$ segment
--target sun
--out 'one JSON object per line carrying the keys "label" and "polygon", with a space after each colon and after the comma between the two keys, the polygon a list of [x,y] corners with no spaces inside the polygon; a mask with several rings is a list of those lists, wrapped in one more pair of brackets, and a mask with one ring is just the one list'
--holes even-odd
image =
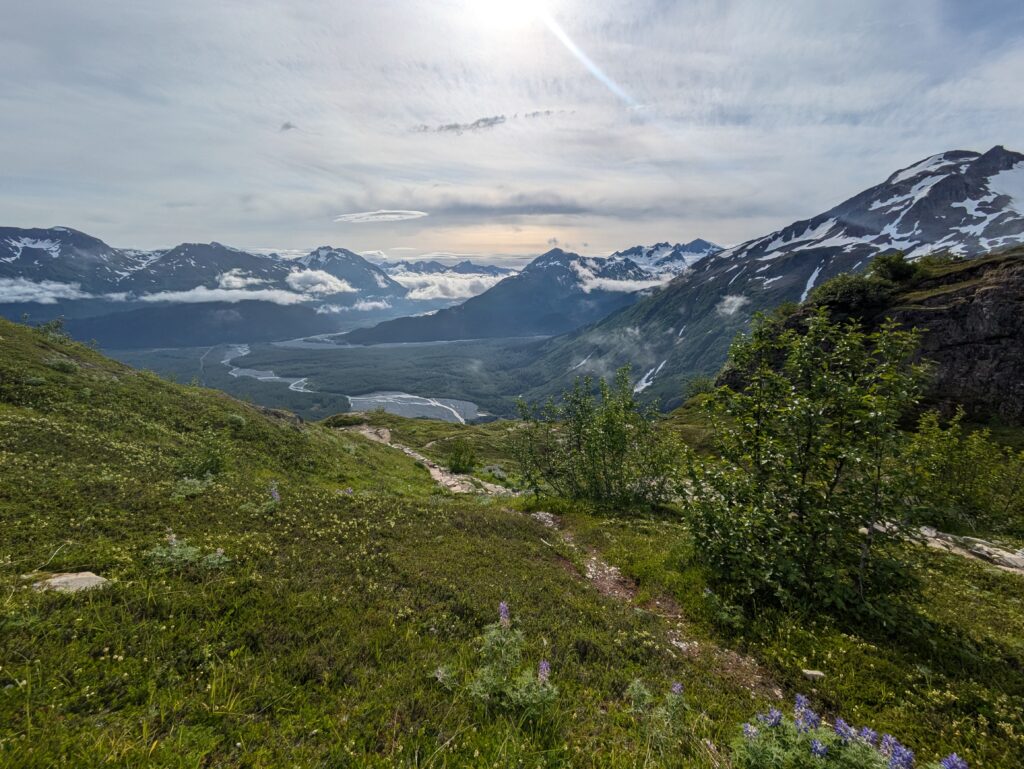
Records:
{"label": "sun", "polygon": [[482,26],[502,30],[515,30],[529,25],[545,12],[544,4],[539,0],[466,0],[469,12],[476,22]]}

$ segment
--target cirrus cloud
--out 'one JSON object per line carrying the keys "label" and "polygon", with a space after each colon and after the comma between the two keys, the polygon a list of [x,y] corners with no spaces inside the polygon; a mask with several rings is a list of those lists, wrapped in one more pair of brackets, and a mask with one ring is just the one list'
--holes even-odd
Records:
{"label": "cirrus cloud", "polygon": [[341,223],[370,223],[391,222],[422,218],[430,215],[426,212],[413,210],[392,210],[388,209],[364,212],[342,214],[335,217],[333,221]]}

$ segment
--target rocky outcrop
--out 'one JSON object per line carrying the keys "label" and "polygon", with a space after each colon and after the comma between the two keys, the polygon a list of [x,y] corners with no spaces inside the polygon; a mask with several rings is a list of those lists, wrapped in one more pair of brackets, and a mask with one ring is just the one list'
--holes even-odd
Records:
{"label": "rocky outcrop", "polygon": [[[915,278],[898,290],[881,291],[867,306],[859,304],[854,308],[826,302],[833,318],[840,321],[853,317],[869,329],[876,329],[887,319],[891,318],[904,328],[917,328],[922,334],[918,357],[932,365],[924,403],[950,417],[961,406],[971,421],[997,420],[1009,424],[1024,424],[1024,246],[999,253],[940,266],[929,266],[922,277]],[[812,300],[786,319],[785,328],[801,329],[817,307]],[[727,366],[719,375],[716,383],[737,389],[743,386],[743,374]]]}
{"label": "rocky outcrop", "polygon": [[875,322],[890,316],[903,326],[922,329],[921,356],[935,365],[927,396],[948,413],[961,404],[971,419],[995,418],[1014,424],[1024,424],[1024,249],[1019,248],[1005,253],[952,266],[938,276],[921,281],[908,292],[898,295],[894,304],[877,315]]}

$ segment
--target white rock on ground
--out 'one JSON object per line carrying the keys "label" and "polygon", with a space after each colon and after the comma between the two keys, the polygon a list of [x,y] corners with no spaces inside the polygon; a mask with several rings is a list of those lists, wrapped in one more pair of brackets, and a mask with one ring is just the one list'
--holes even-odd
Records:
{"label": "white rock on ground", "polygon": [[816,670],[803,669],[801,672],[805,678],[811,681],[820,681],[824,679],[825,675],[822,671]]}
{"label": "white rock on ground", "polygon": [[76,573],[58,573],[35,583],[34,587],[39,590],[55,590],[59,592],[79,592],[103,587],[107,584],[108,580],[92,572],[87,571]]}

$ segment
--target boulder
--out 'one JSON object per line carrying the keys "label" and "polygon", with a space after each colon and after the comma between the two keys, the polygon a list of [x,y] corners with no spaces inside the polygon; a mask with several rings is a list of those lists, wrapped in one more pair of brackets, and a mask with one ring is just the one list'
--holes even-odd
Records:
{"label": "boulder", "polygon": [[75,573],[57,573],[35,583],[34,587],[39,590],[55,590],[59,592],[67,592],[71,593],[85,591],[104,587],[110,581],[92,572],[87,571]]}

